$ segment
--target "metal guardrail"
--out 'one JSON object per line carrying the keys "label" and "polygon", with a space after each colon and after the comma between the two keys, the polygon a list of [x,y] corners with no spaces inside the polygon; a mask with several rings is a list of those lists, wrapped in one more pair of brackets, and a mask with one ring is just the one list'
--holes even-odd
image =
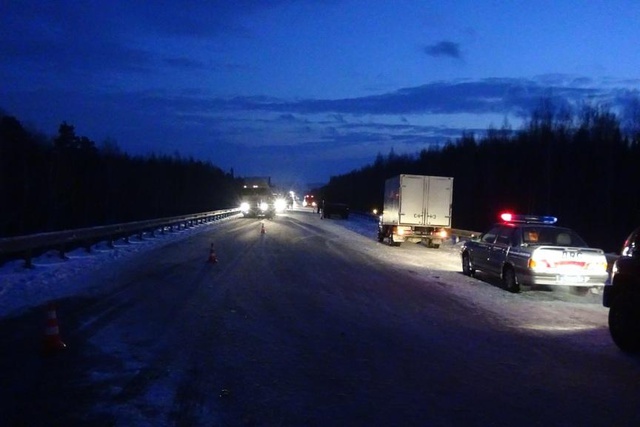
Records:
{"label": "metal guardrail", "polygon": [[30,235],[4,238],[0,238],[0,264],[9,260],[24,258],[26,268],[32,267],[32,258],[48,250],[55,249],[60,250],[60,255],[63,259],[65,251],[81,247],[89,250],[91,245],[100,241],[107,241],[109,246],[113,246],[113,241],[122,238],[126,238],[146,232],[154,233],[157,231],[164,232],[168,227],[170,231],[176,228],[188,228],[202,223],[214,221],[239,213],[239,208],[231,209],[212,211],[195,214],[102,226],[34,234]]}
{"label": "metal guardrail", "polygon": [[[153,235],[157,231],[163,232],[177,228],[187,228],[201,223],[214,221],[231,216],[240,212],[239,208],[205,212],[196,214],[100,226],[4,238],[0,238],[0,265],[8,260],[24,259],[26,268],[32,268],[32,258],[52,249],[58,250],[61,258],[65,258],[65,252],[81,247],[90,250],[91,245],[101,241],[106,241],[108,245],[112,247],[115,240],[149,232]],[[451,229],[451,235],[461,239],[466,239],[478,236],[479,232],[455,229]],[[358,212],[351,213],[378,222],[378,216],[371,213]]]}

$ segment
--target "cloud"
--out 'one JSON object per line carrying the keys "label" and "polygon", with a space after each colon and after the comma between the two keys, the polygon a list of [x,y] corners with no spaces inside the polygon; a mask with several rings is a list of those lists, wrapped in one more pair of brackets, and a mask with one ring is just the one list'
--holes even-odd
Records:
{"label": "cloud", "polygon": [[[66,85],[70,88],[82,83],[89,85],[104,84],[104,78],[112,78],[121,84],[131,77],[131,81],[139,81],[140,72],[154,78],[173,71],[203,71],[226,72],[247,71],[247,66],[223,59],[215,59],[211,52],[203,49],[203,42],[209,46],[214,38],[221,35],[236,37],[252,37],[251,31],[242,25],[246,17],[280,5],[281,1],[260,2],[253,0],[240,0],[232,2],[221,0],[182,2],[175,0],[148,2],[116,0],[101,3],[60,0],[53,2],[34,0],[4,3],[0,15],[0,71],[11,74],[16,82],[27,87],[34,81],[43,82],[55,79],[61,83],[65,76],[70,76]],[[180,43],[180,52],[175,49],[176,43]]]}
{"label": "cloud", "polygon": [[461,55],[460,48],[459,44],[451,41],[441,41],[435,44],[425,46],[423,50],[427,55],[434,57],[450,57],[456,59],[461,59]]}
{"label": "cloud", "polygon": [[[100,142],[106,137],[116,139],[123,149],[134,154],[179,152],[184,155],[211,161],[225,169],[235,167],[237,173],[250,175],[269,170],[269,162],[278,165],[278,173],[285,172],[284,163],[293,175],[304,165],[304,175],[318,177],[337,173],[373,160],[376,154],[390,152],[414,154],[423,149],[460,137],[464,131],[481,134],[491,125],[500,125],[504,118],[528,118],[542,100],[550,100],[555,107],[578,106],[583,102],[606,100],[612,105],[627,105],[638,96],[638,91],[621,85],[604,88],[573,76],[542,76],[531,79],[501,78],[436,82],[375,95],[344,99],[311,99],[294,101],[270,97],[236,97],[224,98],[212,96],[204,89],[188,91],[176,90],[106,91],[94,94],[89,104],[81,91],[50,89],[19,90],[4,87],[0,90],[1,108],[23,120],[45,125],[44,133],[53,133],[63,120],[76,125],[79,133]],[[60,109],[49,107],[64,102],[63,116]]]}
{"label": "cloud", "polygon": [[315,114],[320,113],[333,114],[336,118],[340,114],[363,114],[386,115],[421,114],[458,114],[462,113],[475,114],[498,113],[528,115],[538,104],[541,99],[550,99],[558,104],[576,104],[587,99],[602,99],[612,95],[612,91],[582,85],[576,86],[559,85],[555,86],[545,86],[534,79],[491,78],[471,81],[448,81],[436,82],[414,87],[403,88],[395,91],[369,96],[355,98],[288,101],[273,98],[257,97],[237,97],[229,99],[184,99],[181,104],[188,109],[190,105],[197,109],[224,110],[244,110],[284,112],[302,114]]}

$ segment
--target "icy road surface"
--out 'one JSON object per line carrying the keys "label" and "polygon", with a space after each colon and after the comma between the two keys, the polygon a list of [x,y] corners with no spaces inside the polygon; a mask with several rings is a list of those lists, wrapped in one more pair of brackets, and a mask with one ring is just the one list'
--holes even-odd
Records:
{"label": "icy road surface", "polygon": [[[412,243],[393,248],[375,241],[376,223],[359,220],[324,220],[310,211],[294,211],[265,222],[264,234],[259,220],[235,218],[201,228],[182,238],[158,238],[144,249],[128,253],[126,248],[74,257],[61,266],[36,264],[36,271],[27,273],[5,267],[1,273],[0,301],[5,305],[0,323],[3,344],[0,351],[0,425],[195,426],[640,426],[640,359],[624,355],[611,342],[606,326],[606,313],[596,292],[583,297],[560,291],[538,290],[514,296],[493,283],[463,276],[455,244],[432,250]],[[61,338],[69,348],[48,357],[41,354],[45,302],[56,298]],[[206,263],[213,242],[218,263]]]}

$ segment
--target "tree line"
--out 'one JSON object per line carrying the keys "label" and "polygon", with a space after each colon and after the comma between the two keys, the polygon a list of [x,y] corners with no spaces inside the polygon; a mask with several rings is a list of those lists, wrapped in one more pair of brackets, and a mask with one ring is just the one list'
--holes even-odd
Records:
{"label": "tree line", "polygon": [[131,156],[121,151],[114,141],[107,140],[99,148],[89,137],[76,135],[75,127],[63,121],[53,139],[26,129],[16,118],[0,112],[0,212],[0,237],[5,237],[182,215],[227,208],[236,205],[237,182],[232,173],[226,173],[213,164],[179,156]]}
{"label": "tree line", "polygon": [[519,131],[513,131],[507,124],[500,129],[489,129],[481,138],[469,132],[439,148],[425,149],[414,155],[379,154],[373,163],[343,175],[335,176],[320,191],[325,199],[346,201],[359,210],[382,209],[385,179],[400,174],[449,176],[454,178],[452,221],[454,228],[482,231],[498,220],[499,213],[507,210],[528,214],[555,215],[559,224],[575,229],[591,246],[617,252],[624,239],[634,228],[640,226],[640,128],[637,114],[629,116],[631,121],[621,123],[620,117],[603,107],[585,105],[575,114],[543,101]]}
{"label": "tree line", "polygon": [[[412,155],[379,154],[373,163],[345,174],[331,177],[329,183],[318,191],[325,200],[346,201],[356,210],[381,209],[385,179],[400,174],[454,176],[452,219],[454,228],[482,231],[496,221],[499,213],[506,210],[531,214],[557,215],[559,224],[574,228],[590,245],[616,251],[628,233],[640,223],[640,102],[625,120],[605,108],[585,105],[576,114],[544,101],[517,132],[506,125],[499,129],[491,128],[480,137],[468,132],[442,146],[425,149]],[[239,179],[210,163],[178,156],[131,156],[121,151],[115,142],[107,140],[99,147],[88,137],[76,135],[75,127],[63,121],[53,139],[26,129],[16,118],[0,113],[0,237],[4,237],[188,214],[236,206]]]}

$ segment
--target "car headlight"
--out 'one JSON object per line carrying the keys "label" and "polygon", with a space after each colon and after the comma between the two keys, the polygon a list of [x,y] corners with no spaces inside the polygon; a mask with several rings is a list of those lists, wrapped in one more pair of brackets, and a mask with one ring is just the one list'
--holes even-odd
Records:
{"label": "car headlight", "polygon": [[275,203],[275,207],[276,211],[281,212],[285,210],[287,205],[287,203],[285,199],[276,199]]}
{"label": "car headlight", "polygon": [[249,211],[250,207],[249,203],[245,202],[242,202],[240,205],[241,212],[242,211]]}
{"label": "car headlight", "polygon": [[261,202],[259,206],[259,208],[263,211],[264,211],[268,210],[269,206],[268,203],[264,202]]}

